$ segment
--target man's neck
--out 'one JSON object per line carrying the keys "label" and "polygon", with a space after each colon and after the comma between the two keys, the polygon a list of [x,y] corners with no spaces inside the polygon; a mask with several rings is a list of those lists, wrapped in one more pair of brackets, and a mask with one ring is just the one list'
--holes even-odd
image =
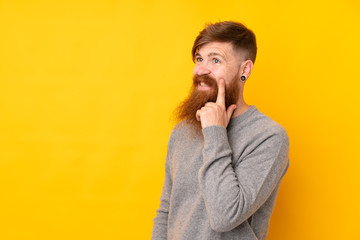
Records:
{"label": "man's neck", "polygon": [[236,105],[236,108],[234,112],[233,113],[231,118],[234,118],[246,112],[250,107],[250,105],[246,104],[243,98],[240,98]]}

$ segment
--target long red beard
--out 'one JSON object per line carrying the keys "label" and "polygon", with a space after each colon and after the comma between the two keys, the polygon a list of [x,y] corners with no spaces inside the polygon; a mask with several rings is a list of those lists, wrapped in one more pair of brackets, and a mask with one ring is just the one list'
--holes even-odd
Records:
{"label": "long red beard", "polygon": [[[207,75],[195,75],[193,78],[193,84],[189,96],[176,108],[175,113],[176,120],[179,122],[185,120],[195,132],[195,133],[200,134],[201,132],[201,122],[196,120],[196,112],[201,108],[208,102],[216,102],[218,92],[218,88],[217,83],[215,79]],[[240,87],[238,81],[239,77],[237,74],[232,80],[229,84],[225,86],[225,101],[226,109],[232,104],[236,104],[240,94]],[[200,82],[203,82],[209,86],[211,90],[198,90],[197,86],[198,86]]]}

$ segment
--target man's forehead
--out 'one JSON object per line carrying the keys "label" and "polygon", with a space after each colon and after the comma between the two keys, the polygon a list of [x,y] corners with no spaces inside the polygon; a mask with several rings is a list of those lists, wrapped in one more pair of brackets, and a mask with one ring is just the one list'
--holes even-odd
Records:
{"label": "man's forehead", "polygon": [[233,44],[230,42],[210,42],[199,47],[196,52],[195,56],[199,55],[205,57],[203,56],[220,55],[229,60],[229,58],[235,58],[237,62],[238,61],[242,62],[242,53],[238,51],[234,51]]}
{"label": "man's forehead", "polygon": [[206,52],[221,53],[228,53],[233,51],[232,44],[229,42],[209,42],[211,43],[207,43],[201,46],[197,49],[196,53]]}

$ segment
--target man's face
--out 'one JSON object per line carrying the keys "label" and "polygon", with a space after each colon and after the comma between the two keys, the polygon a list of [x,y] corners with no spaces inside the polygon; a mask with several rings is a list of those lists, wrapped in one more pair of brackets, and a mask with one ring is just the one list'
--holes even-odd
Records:
{"label": "man's face", "polygon": [[193,85],[189,96],[178,107],[176,112],[178,120],[182,120],[187,119],[189,124],[193,126],[197,133],[199,133],[201,129],[201,124],[196,118],[196,112],[208,102],[213,102],[217,101],[218,87],[217,83],[222,77],[225,81],[225,102],[226,108],[232,104],[236,104],[240,96],[239,69],[238,62],[233,53],[231,44],[214,42],[202,46],[196,56],[197,59],[193,74]]}
{"label": "man's face", "polygon": [[[231,43],[219,42],[211,42],[200,47],[200,48],[195,57],[196,61],[196,64],[193,71],[193,76],[202,76],[207,75],[214,79],[218,82],[220,78],[224,78],[227,87],[235,77],[240,76],[240,63],[239,59],[235,55]],[[211,91],[211,86],[209,86],[205,83],[200,83],[197,87],[198,90],[207,91]]]}

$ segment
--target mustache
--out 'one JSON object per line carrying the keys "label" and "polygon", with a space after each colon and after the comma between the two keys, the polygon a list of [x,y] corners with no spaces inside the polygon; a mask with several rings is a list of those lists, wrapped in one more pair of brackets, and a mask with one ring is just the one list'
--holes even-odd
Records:
{"label": "mustache", "polygon": [[196,86],[200,84],[200,82],[202,82],[211,87],[215,87],[217,90],[217,83],[216,79],[208,75],[199,75],[197,74],[193,76],[193,85]]}

